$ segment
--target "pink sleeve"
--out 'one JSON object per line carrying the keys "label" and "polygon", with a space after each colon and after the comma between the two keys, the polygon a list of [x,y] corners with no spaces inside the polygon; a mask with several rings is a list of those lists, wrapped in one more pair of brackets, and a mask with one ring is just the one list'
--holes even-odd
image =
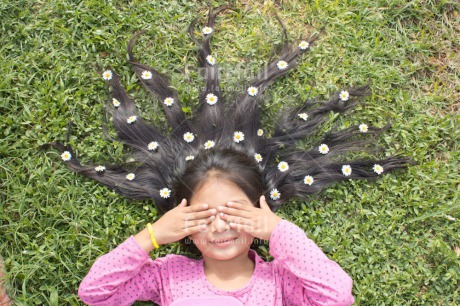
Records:
{"label": "pink sleeve", "polygon": [[151,300],[157,303],[160,303],[160,289],[161,285],[160,268],[165,258],[160,258],[154,261],[150,259],[149,255],[138,245],[132,236],[131,237],[107,254],[97,259],[80,285],[78,293],[80,298],[86,303],[92,305],[130,305],[137,300]]}
{"label": "pink sleeve", "polygon": [[283,304],[294,305],[350,305],[354,303],[354,299],[352,295],[352,280],[337,263],[329,259],[313,241],[307,238],[303,230],[294,224],[284,220],[280,222],[272,233],[269,241],[270,249],[270,253],[274,258],[274,263],[277,267],[277,271],[281,276],[281,280],[283,288]]}

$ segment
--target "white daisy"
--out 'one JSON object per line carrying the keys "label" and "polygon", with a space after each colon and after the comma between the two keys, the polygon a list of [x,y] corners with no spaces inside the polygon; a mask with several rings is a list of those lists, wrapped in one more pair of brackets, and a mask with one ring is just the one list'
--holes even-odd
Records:
{"label": "white daisy", "polygon": [[132,124],[137,120],[137,116],[131,116],[127,119],[127,123]]}
{"label": "white daisy", "polygon": [[208,55],[206,58],[207,61],[211,66],[215,64],[216,63],[216,59],[211,55]]}
{"label": "white daisy", "polygon": [[147,80],[152,78],[152,73],[150,71],[146,70],[144,70],[141,75],[141,78]]}
{"label": "white daisy", "polygon": [[111,80],[113,75],[111,70],[107,70],[105,71],[104,71],[102,75],[104,80]]}
{"label": "white daisy", "polygon": [[285,61],[279,61],[277,64],[278,69],[283,70],[287,68],[288,67],[288,63]]}
{"label": "white daisy", "polygon": [[214,147],[215,146],[215,142],[211,140],[208,140],[204,145],[205,149],[210,149]]}
{"label": "white daisy", "polygon": [[195,156],[194,158],[194,155],[190,155],[186,156],[185,160],[188,161],[194,160]]}
{"label": "white daisy", "polygon": [[64,161],[68,161],[70,160],[72,156],[70,152],[68,151],[64,151],[61,155],[61,159]]}
{"label": "white daisy", "polygon": [[114,98],[113,97],[112,102],[115,108],[118,108],[120,106],[120,102],[116,99]]}
{"label": "white daisy", "polygon": [[263,136],[264,132],[263,129],[258,129],[257,134],[259,137]]}
{"label": "white daisy", "polygon": [[319,147],[319,152],[322,154],[327,154],[329,151],[329,147],[325,144],[321,144]]}
{"label": "white daisy", "polygon": [[262,155],[258,153],[254,154],[254,156],[255,160],[259,163],[263,160]]}
{"label": "white daisy", "polygon": [[237,132],[234,132],[233,141],[237,143],[238,143],[244,140],[244,133],[243,133],[239,131],[235,131]]}
{"label": "white daisy", "polygon": [[217,103],[218,99],[219,98],[215,95],[211,93],[206,96],[206,101],[209,105],[213,105]]}
{"label": "white daisy", "polygon": [[174,104],[174,99],[172,97],[168,97],[164,99],[164,104],[170,107],[171,106]]}
{"label": "white daisy", "polygon": [[373,167],[373,171],[379,175],[382,173],[383,173],[384,170],[382,166],[378,164],[375,164]]}
{"label": "white daisy", "polygon": [[305,121],[307,121],[308,117],[308,114],[306,113],[302,113],[298,114],[299,117]]}
{"label": "white daisy", "polygon": [[155,151],[159,146],[158,142],[154,141],[155,142],[150,142],[148,145],[148,150],[151,151]]}
{"label": "white daisy", "polygon": [[449,215],[445,215],[446,218],[451,221],[455,221],[456,219],[453,217]]}
{"label": "white daisy", "polygon": [[360,124],[359,127],[359,131],[363,133],[369,132],[368,131],[368,126],[365,124]]}
{"label": "white daisy", "polygon": [[251,96],[256,96],[258,93],[258,89],[255,87],[252,86],[247,89],[247,93]]}
{"label": "white daisy", "polygon": [[103,172],[107,169],[106,168],[105,166],[97,166],[96,168],[95,166],[95,171],[98,172]]}
{"label": "white daisy", "polygon": [[270,194],[270,198],[273,200],[278,200],[280,198],[281,194],[276,188],[275,188],[271,190]]}
{"label": "white daisy", "polygon": [[299,47],[301,50],[305,50],[309,47],[309,43],[306,41],[301,41],[299,45]]}
{"label": "white daisy", "polygon": [[313,184],[314,182],[314,180],[312,176],[306,175],[308,176],[305,176],[304,180],[304,184],[309,185],[309,186]]}
{"label": "white daisy", "polygon": [[130,173],[126,175],[126,179],[130,181],[131,181],[135,178],[135,174],[134,173]]}
{"label": "white daisy", "polygon": [[284,172],[288,170],[289,168],[289,166],[287,162],[282,161],[282,163],[281,161],[278,165],[278,169],[282,172]]}
{"label": "white daisy", "polygon": [[212,33],[213,31],[214,30],[210,27],[206,27],[208,26],[204,27],[202,30],[202,32],[204,35],[208,35]]}
{"label": "white daisy", "polygon": [[343,101],[347,101],[349,99],[349,95],[348,91],[341,91],[340,95],[340,99]]}
{"label": "white daisy", "polygon": [[189,143],[193,142],[193,141],[195,137],[191,132],[186,132],[183,137],[184,140]]}
{"label": "white daisy", "polygon": [[165,198],[169,198],[171,193],[171,190],[167,188],[164,188],[159,191],[161,197],[167,199]]}
{"label": "white daisy", "polygon": [[350,165],[343,165],[342,168],[342,173],[346,176],[350,176],[352,172],[352,169]]}

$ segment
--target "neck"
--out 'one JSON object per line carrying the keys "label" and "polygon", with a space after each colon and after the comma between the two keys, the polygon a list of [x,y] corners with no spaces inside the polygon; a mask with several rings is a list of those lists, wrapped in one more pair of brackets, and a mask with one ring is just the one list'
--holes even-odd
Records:
{"label": "neck", "polygon": [[246,275],[251,276],[253,273],[255,267],[255,263],[248,257],[248,254],[241,254],[243,255],[227,260],[217,260],[205,257],[204,258],[204,268],[206,276],[211,274],[217,276],[222,280],[235,278],[237,276],[241,276]]}

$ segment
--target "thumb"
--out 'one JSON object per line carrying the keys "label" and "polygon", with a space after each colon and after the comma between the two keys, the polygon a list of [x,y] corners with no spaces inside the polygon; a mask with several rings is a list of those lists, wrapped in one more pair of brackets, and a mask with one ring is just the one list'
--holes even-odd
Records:
{"label": "thumb", "polygon": [[267,210],[271,210],[269,206],[266,201],[266,199],[264,195],[263,194],[260,198],[259,204],[260,202],[260,208],[265,210],[269,209]]}
{"label": "thumb", "polygon": [[178,207],[186,207],[187,205],[187,201],[184,197],[184,200],[183,198],[179,205],[176,206]]}

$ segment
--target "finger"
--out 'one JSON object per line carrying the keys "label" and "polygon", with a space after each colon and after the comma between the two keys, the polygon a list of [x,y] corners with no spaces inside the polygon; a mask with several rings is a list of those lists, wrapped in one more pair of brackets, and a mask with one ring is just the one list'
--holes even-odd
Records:
{"label": "finger", "polygon": [[230,222],[229,224],[230,228],[231,228],[239,232],[243,231],[253,236],[254,227],[253,226],[241,224],[235,223]]}
{"label": "finger", "polygon": [[191,213],[187,213],[185,217],[186,220],[189,221],[194,220],[198,220],[206,218],[217,214],[217,210],[213,208],[214,209],[210,209],[203,211]]}
{"label": "finger", "polygon": [[266,199],[264,195],[263,194],[260,198],[259,204],[260,202],[260,208],[266,210],[271,210],[271,209],[266,201]]}
{"label": "finger", "polygon": [[250,217],[254,214],[251,212],[250,212],[235,208],[232,207],[218,206],[218,208],[217,208],[219,212],[222,212],[229,215],[242,217],[245,218],[252,218]]}
{"label": "finger", "polygon": [[244,204],[237,202],[231,202],[231,201],[226,203],[227,207],[229,207],[245,211],[250,211],[248,212],[254,211],[252,210],[256,208],[252,205]]}
{"label": "finger", "polygon": [[179,205],[176,206],[178,207],[186,207],[187,205],[187,201],[184,197],[184,200],[183,198]]}
{"label": "finger", "polygon": [[207,227],[207,224],[197,224],[197,225],[189,227],[184,228],[184,231],[186,236],[193,235],[195,233],[202,232],[200,231],[205,231]]}
{"label": "finger", "polygon": [[195,205],[189,206],[185,208],[184,212],[189,213],[197,212],[205,210],[207,210],[209,206],[208,204],[199,204]]}
{"label": "finger", "polygon": [[245,225],[252,225],[255,223],[250,219],[235,216],[231,216],[220,212],[219,215],[220,218],[230,223],[235,223]]}
{"label": "finger", "polygon": [[205,218],[204,218],[197,220],[186,220],[184,221],[184,225],[183,227],[184,229],[191,228],[198,226],[204,225],[204,229],[206,229],[206,226],[215,219],[215,216],[213,214],[212,216]]}

